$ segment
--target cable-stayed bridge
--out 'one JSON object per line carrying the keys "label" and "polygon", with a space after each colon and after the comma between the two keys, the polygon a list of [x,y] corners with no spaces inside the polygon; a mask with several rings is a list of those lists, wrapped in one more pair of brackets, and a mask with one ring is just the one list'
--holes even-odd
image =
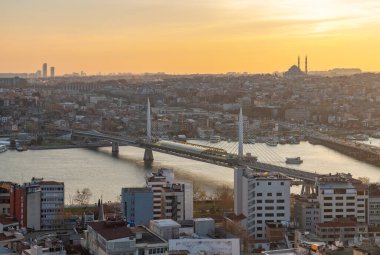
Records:
{"label": "cable-stayed bridge", "polygon": [[[296,180],[302,181],[304,186],[306,186],[305,192],[310,192],[316,180],[321,175],[314,173],[297,169],[293,169],[286,166],[281,166],[281,161],[284,165],[283,159],[276,154],[268,152],[269,150],[260,153],[259,159],[249,153],[244,154],[244,147],[249,147],[253,145],[244,143],[244,136],[243,117],[242,110],[240,110],[238,125],[238,143],[234,142],[225,142],[217,143],[205,142],[201,143],[191,142],[156,141],[152,136],[152,123],[150,109],[150,104],[148,99],[147,110],[147,136],[143,139],[139,139],[108,134],[95,131],[91,131],[71,130],[72,137],[104,141],[112,143],[112,153],[117,154],[119,150],[119,145],[125,145],[137,147],[145,149],[144,157],[144,161],[148,163],[153,161],[153,151],[191,159],[219,165],[234,167],[239,166],[247,166],[257,171],[274,172],[278,172],[283,174]],[[255,149],[260,150],[260,146],[256,146]],[[268,162],[277,162],[275,165]]]}

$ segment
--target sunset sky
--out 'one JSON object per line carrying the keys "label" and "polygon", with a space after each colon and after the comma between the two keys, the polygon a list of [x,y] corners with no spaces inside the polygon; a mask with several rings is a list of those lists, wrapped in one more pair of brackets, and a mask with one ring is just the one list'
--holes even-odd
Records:
{"label": "sunset sky", "polygon": [[380,71],[380,0],[186,0],[0,0],[0,72],[35,72],[45,62],[56,67],[57,74],[84,71],[88,73],[131,72],[206,73],[239,72],[260,73],[278,71],[284,71],[297,62],[297,55],[304,57],[307,53],[309,60],[309,70],[325,70],[337,67],[357,67],[367,71]]}

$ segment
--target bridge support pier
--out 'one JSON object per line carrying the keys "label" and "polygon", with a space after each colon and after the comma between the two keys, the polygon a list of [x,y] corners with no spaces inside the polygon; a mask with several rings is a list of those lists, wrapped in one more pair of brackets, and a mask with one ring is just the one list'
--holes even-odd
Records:
{"label": "bridge support pier", "polygon": [[112,142],[112,154],[113,156],[117,156],[119,153],[119,143],[117,142]]}
{"label": "bridge support pier", "polygon": [[145,163],[150,163],[154,160],[153,153],[151,148],[146,148],[144,153],[144,157],[143,159]]}
{"label": "bridge support pier", "polygon": [[305,182],[302,184],[301,195],[308,195],[315,194],[315,189],[314,185],[310,183],[305,183]]}

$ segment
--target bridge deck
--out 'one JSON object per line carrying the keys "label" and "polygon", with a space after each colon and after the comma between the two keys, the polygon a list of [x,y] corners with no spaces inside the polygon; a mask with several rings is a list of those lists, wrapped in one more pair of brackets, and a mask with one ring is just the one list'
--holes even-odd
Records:
{"label": "bridge deck", "polygon": [[209,163],[214,164],[232,167],[240,165],[245,165],[250,167],[259,171],[278,172],[293,178],[309,182],[314,182],[320,175],[318,174],[296,169],[278,166],[266,163],[258,162],[251,159],[247,158],[243,160],[238,160],[237,155],[233,154],[223,155],[206,154],[202,154],[192,153],[188,151],[182,151],[177,148],[169,148],[160,146],[153,143],[151,144],[118,136],[110,135],[92,131],[73,131],[72,133],[76,136],[94,138],[111,142],[117,142],[121,144],[125,144],[136,147],[145,148],[150,148],[155,151],[191,159]]}

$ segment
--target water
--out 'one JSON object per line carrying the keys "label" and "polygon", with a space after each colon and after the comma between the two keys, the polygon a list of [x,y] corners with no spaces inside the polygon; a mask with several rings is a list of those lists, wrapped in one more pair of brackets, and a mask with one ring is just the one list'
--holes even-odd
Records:
{"label": "water", "polygon": [[[95,150],[75,149],[27,151],[23,152],[9,151],[0,154],[0,180],[22,183],[29,181],[33,177],[38,177],[65,182],[65,200],[68,205],[77,189],[90,188],[93,194],[92,203],[102,196],[104,201],[117,201],[122,187],[142,187],[145,183],[145,176],[153,170],[145,167],[142,160],[144,150],[132,147],[120,147],[119,158],[111,157],[111,147]],[[285,157],[293,157],[300,156],[305,162],[300,165],[287,165],[291,167],[324,174],[340,172],[350,172],[355,177],[367,176],[374,182],[380,182],[380,168],[351,158],[320,145],[312,145],[307,142],[302,142],[298,145],[279,145],[275,147],[270,147],[264,144],[245,145],[245,151],[257,155],[260,161],[272,163],[285,166]],[[154,152],[153,171],[161,167],[170,167],[174,168],[176,179],[194,182],[210,192],[218,185],[224,185],[233,186],[233,169]],[[236,151],[237,143],[220,142],[212,145],[226,148],[230,151]],[[196,142],[211,145],[204,141],[196,141]]]}

